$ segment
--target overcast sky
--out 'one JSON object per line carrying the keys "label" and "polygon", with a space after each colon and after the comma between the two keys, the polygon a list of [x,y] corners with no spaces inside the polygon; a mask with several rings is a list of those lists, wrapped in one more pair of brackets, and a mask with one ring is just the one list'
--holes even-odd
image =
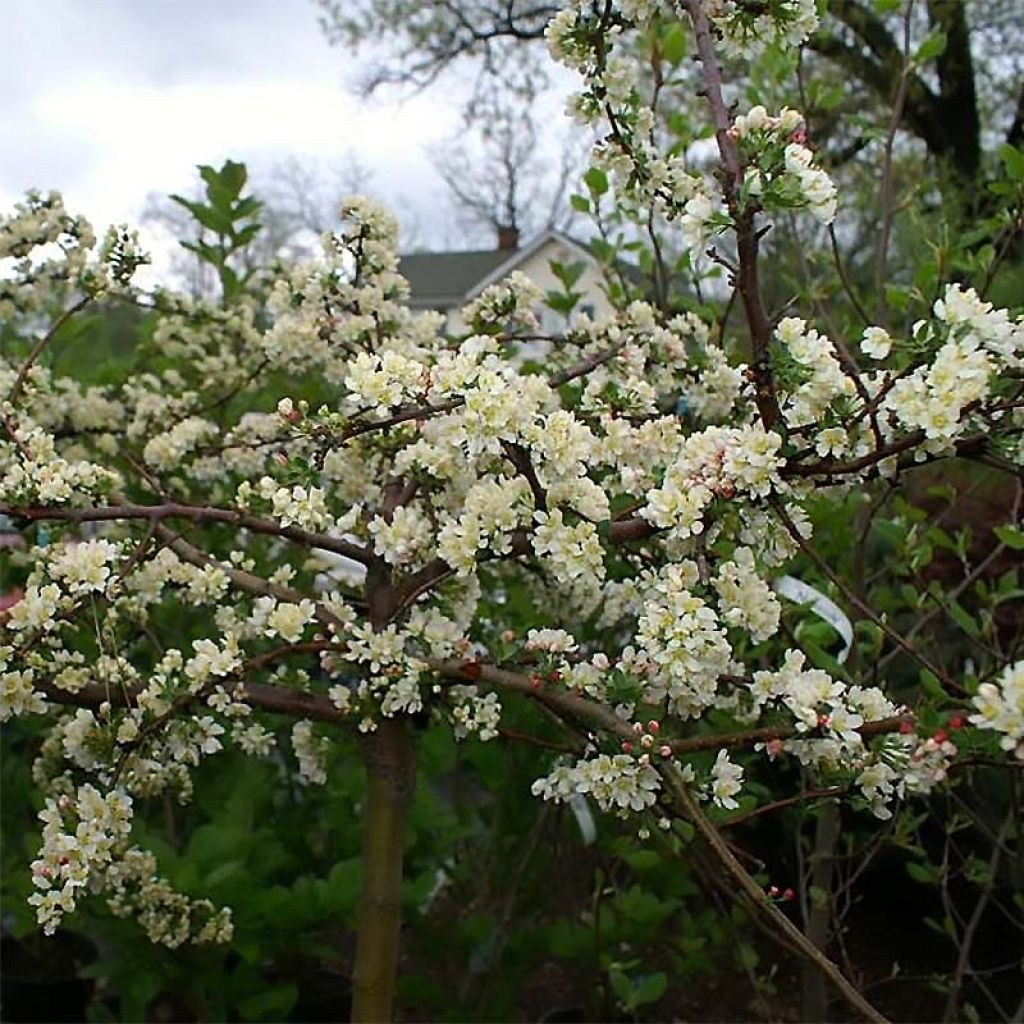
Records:
{"label": "overcast sky", "polygon": [[196,179],[195,164],[244,159],[257,178],[283,159],[293,156],[327,170],[353,152],[372,173],[372,192],[412,212],[417,240],[439,246],[458,238],[446,225],[444,189],[422,149],[452,134],[459,128],[454,84],[404,99],[391,94],[369,102],[354,95],[360,66],[351,53],[329,46],[319,28],[313,0],[4,0],[0,24],[3,59],[0,65],[0,202],[6,208],[29,187],[61,189],[71,210],[83,213],[98,227],[125,220],[136,223],[149,192],[187,191]]}

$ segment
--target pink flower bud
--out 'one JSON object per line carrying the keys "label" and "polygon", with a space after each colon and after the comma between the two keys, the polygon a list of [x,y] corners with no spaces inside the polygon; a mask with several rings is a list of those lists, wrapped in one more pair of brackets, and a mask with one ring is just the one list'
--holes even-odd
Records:
{"label": "pink flower bud", "polygon": [[670,745],[664,744],[659,748],[659,752],[663,758],[668,758],[672,756],[672,749]]}
{"label": "pink flower bud", "polygon": [[650,720],[647,727],[649,732],[652,734],[657,734],[660,729],[660,723],[655,720]]}

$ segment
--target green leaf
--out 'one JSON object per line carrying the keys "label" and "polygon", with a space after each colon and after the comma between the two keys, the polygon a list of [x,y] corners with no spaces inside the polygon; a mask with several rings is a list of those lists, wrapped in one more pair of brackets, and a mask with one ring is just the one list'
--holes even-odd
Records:
{"label": "green leaf", "polygon": [[298,995],[297,985],[292,984],[282,984],[256,993],[241,1000],[237,1005],[238,1013],[246,1020],[284,1020],[294,1004]]}
{"label": "green leaf", "polygon": [[572,293],[566,294],[550,291],[545,294],[545,304],[550,308],[556,312],[568,315],[573,309],[582,296],[578,293]]}
{"label": "green leaf", "polygon": [[609,978],[614,993],[619,1002],[628,1006],[632,992],[632,988],[630,980],[628,976],[620,970],[613,970],[609,971]]}
{"label": "green leaf", "polygon": [[1024,531],[1016,527],[1008,525],[994,527],[993,532],[1002,544],[1013,550],[1024,550]]}
{"label": "green leaf", "polygon": [[948,696],[937,677],[933,673],[925,669],[921,669],[919,676],[920,684],[925,693],[932,698],[942,701],[948,700]]}
{"label": "green leaf", "polygon": [[232,227],[230,219],[217,209],[172,193],[169,198],[189,211],[193,218],[202,226],[218,234],[226,234],[230,232]]}
{"label": "green leaf", "polygon": [[235,248],[242,248],[252,241],[255,236],[263,229],[263,225],[259,223],[254,223],[246,226],[234,236]]}
{"label": "green leaf", "polygon": [[[556,275],[569,291],[577,283],[582,276],[585,270],[585,263],[582,261],[578,261],[566,266],[557,263],[558,269]],[[551,264],[553,271],[556,266],[556,262],[553,260]]]}
{"label": "green leaf", "polygon": [[740,941],[736,948],[736,958],[741,967],[747,970],[754,970],[757,966],[760,959],[756,951],[749,943]]}
{"label": "green leaf", "polygon": [[212,206],[229,219],[231,208],[237,196],[231,189],[222,182],[218,171],[207,165],[199,165],[200,175],[206,184],[206,194]]}
{"label": "green leaf", "polygon": [[660,999],[667,989],[667,975],[663,972],[658,972],[644,977],[633,987],[629,1001],[632,1007],[637,1007],[655,1002]]}
{"label": "green leaf", "polygon": [[590,200],[585,196],[578,194],[572,194],[569,199],[571,207],[576,211],[589,214],[591,210]]}
{"label": "green leaf", "polygon": [[1007,176],[1012,180],[1018,182],[1024,182],[1024,151],[1007,143],[999,146],[999,154],[1006,170]]}
{"label": "green leaf", "polygon": [[219,269],[223,291],[225,299],[230,299],[236,296],[240,290],[240,282],[237,274],[228,266],[222,265]]}
{"label": "green leaf", "polygon": [[220,173],[220,179],[227,188],[231,189],[236,196],[240,194],[247,180],[247,169],[245,164],[241,162],[236,162],[229,159],[222,166]]}
{"label": "green leaf", "polygon": [[940,56],[945,51],[947,43],[946,33],[939,28],[930,34],[920,45],[915,55],[915,61],[923,63]]}
{"label": "green leaf", "polygon": [[241,200],[236,204],[232,213],[233,219],[236,221],[255,215],[259,210],[263,208],[264,203],[251,195]]}
{"label": "green leaf", "polygon": [[223,254],[215,247],[203,242],[192,242],[183,240],[178,243],[184,248],[196,254],[203,261],[215,267],[219,267],[223,261]]}
{"label": "green leaf", "polygon": [[911,879],[922,884],[932,885],[938,880],[938,875],[936,869],[932,867],[919,864],[915,862],[908,862],[905,866],[907,873]]}
{"label": "green leaf", "polygon": [[679,65],[686,56],[687,48],[686,35],[680,22],[673,20],[664,36],[662,42],[662,52],[665,59],[674,67]]}
{"label": "green leaf", "polygon": [[608,190],[609,186],[607,176],[603,170],[595,167],[590,167],[582,178],[592,193],[599,196],[605,194]]}
{"label": "green leaf", "polygon": [[981,635],[981,631],[977,623],[969,614],[956,600],[949,602],[946,606],[949,615],[964,632],[973,639],[979,639]]}
{"label": "green leaf", "polygon": [[659,866],[662,862],[662,857],[657,851],[648,849],[640,849],[627,852],[624,856],[625,861],[632,867],[634,871],[641,873],[653,870]]}

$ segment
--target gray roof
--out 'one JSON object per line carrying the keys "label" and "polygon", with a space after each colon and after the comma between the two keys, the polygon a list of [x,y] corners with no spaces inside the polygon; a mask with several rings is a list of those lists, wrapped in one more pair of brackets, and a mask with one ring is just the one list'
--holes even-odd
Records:
{"label": "gray roof", "polygon": [[[550,241],[555,241],[573,250],[590,261],[594,260],[586,244],[556,229],[547,229],[523,248],[409,254],[400,256],[398,270],[410,284],[410,307],[415,308],[449,309],[475,297],[487,286],[503,278]],[[637,266],[624,261],[617,261],[624,274],[641,287],[646,279]]]}
{"label": "gray roof", "polygon": [[491,249],[486,250],[407,254],[400,257],[397,271],[409,281],[412,304],[442,307],[461,303],[478,283],[516,255],[515,251]]}

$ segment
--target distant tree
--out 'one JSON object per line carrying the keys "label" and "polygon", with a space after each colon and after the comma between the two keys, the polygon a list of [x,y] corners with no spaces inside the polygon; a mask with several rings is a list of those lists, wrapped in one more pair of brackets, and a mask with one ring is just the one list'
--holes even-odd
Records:
{"label": "distant tree", "polygon": [[568,228],[574,213],[568,202],[569,186],[582,173],[588,147],[581,133],[565,127],[556,132],[542,131],[541,116],[532,93],[516,94],[493,89],[480,96],[466,109],[464,133],[441,142],[431,153],[432,162],[448,188],[458,217],[470,234],[486,228],[489,242],[497,235],[507,241],[553,227]]}
{"label": "distant tree", "polygon": [[[1024,140],[1024,28],[1018,0],[827,0],[821,25],[808,41],[805,58],[819,84],[841,90],[843,100],[820,112],[819,139],[827,129],[845,129],[846,148],[856,151],[866,145],[865,127],[885,123],[895,115],[897,128],[923,143],[945,182],[966,199],[966,212],[975,212],[986,192],[976,187],[985,173],[984,155],[1004,143],[1016,146]],[[545,28],[561,6],[554,0],[316,0],[329,41],[362,47],[387,41],[363,82],[367,90],[394,84],[425,88],[457,64],[472,63],[483,76],[509,83],[536,76],[532,51],[542,49]],[[903,61],[905,38],[913,60]]]}

